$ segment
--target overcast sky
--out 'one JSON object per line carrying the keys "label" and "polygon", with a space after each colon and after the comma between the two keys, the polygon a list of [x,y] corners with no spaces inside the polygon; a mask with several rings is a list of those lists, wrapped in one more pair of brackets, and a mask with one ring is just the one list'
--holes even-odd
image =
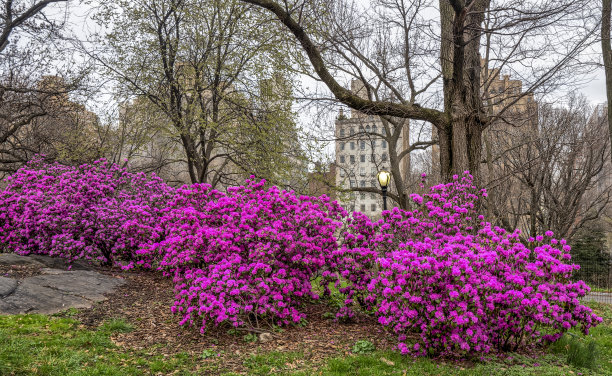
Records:
{"label": "overcast sky", "polygon": [[[71,1],[68,7],[68,15],[70,28],[75,35],[84,40],[97,26],[90,18],[92,5],[86,5],[76,1]],[[603,69],[597,69],[587,78],[587,82],[578,90],[586,95],[589,101],[593,104],[598,104],[606,101],[605,86],[605,78]],[[600,54],[600,46],[597,45],[593,47],[592,53],[596,54]],[[56,13],[55,16],[65,16],[66,8],[62,7],[61,14]],[[367,2],[368,0],[357,0]],[[309,86],[307,81],[303,82]]]}

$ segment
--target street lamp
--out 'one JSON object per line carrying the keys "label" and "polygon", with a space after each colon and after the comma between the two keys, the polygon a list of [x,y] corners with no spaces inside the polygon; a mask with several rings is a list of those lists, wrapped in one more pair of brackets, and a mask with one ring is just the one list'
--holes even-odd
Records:
{"label": "street lamp", "polygon": [[383,202],[383,210],[387,210],[387,191],[389,183],[390,183],[391,175],[389,172],[382,170],[377,174],[379,184],[380,184],[382,190]]}

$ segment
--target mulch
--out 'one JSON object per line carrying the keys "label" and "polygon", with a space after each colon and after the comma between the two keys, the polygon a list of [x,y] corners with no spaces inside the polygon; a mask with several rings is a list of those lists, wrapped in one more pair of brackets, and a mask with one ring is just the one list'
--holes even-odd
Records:
{"label": "mulch", "polygon": [[14,265],[0,264],[0,276],[5,277],[12,278],[20,280],[41,274],[42,266],[38,265]]}
{"label": "mulch", "polygon": [[122,318],[135,327],[133,331],[115,335],[111,338],[118,346],[128,349],[140,350],[145,349],[167,356],[181,352],[186,352],[197,356],[205,350],[214,349],[223,355],[223,366],[227,371],[244,372],[243,361],[250,355],[269,351],[300,352],[313,364],[323,363],[327,358],[341,356],[349,353],[356,341],[366,339],[375,344],[378,349],[394,348],[397,344],[393,340],[394,336],[386,334],[374,318],[367,316],[359,316],[350,323],[339,323],[323,316],[332,310],[324,304],[313,304],[304,306],[302,310],[307,316],[307,323],[303,326],[284,327],[281,332],[271,331],[272,339],[267,342],[259,342],[249,343],[242,338],[248,333],[232,331],[227,327],[212,328],[202,335],[197,327],[182,327],[178,325],[180,317],[169,311],[174,299],[172,279],[155,272],[126,272],[103,268],[96,268],[99,272],[125,278],[127,283],[108,296],[107,300],[99,303],[89,309],[80,310],[71,316],[87,328],[96,328],[106,320],[113,318]]}

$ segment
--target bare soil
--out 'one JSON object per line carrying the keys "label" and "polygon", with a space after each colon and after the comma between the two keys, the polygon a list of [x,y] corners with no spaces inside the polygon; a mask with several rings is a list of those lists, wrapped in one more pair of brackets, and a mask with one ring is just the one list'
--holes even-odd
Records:
{"label": "bare soil", "polygon": [[106,320],[113,318],[122,318],[134,326],[132,332],[116,334],[112,339],[116,344],[127,349],[152,349],[156,353],[170,355],[182,352],[193,354],[201,354],[204,350],[213,348],[223,355],[224,368],[238,372],[244,371],[243,365],[244,357],[253,354],[271,351],[303,352],[305,358],[315,364],[324,362],[326,358],[341,356],[349,353],[356,341],[366,339],[372,342],[379,349],[393,348],[397,344],[392,340],[394,336],[387,335],[373,317],[359,316],[350,323],[339,323],[324,316],[331,310],[322,303],[305,305],[302,310],[307,316],[307,323],[303,326],[284,327],[281,331],[269,331],[273,338],[266,342],[246,342],[243,337],[249,332],[231,330],[227,327],[212,328],[202,335],[197,327],[179,327],[180,317],[169,311],[174,299],[173,285],[171,279],[154,272],[125,272],[102,268],[96,268],[100,272],[125,278],[126,284],[118,288],[104,301],[97,304],[90,309],[84,309],[69,314],[83,325],[90,328],[96,328]]}

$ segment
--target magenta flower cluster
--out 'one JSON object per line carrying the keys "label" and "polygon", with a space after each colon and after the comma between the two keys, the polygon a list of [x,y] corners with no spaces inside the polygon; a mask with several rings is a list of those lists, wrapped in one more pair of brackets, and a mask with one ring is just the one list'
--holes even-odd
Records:
{"label": "magenta flower cluster", "polygon": [[116,264],[130,266],[137,260],[133,258],[143,242],[154,242],[159,240],[164,231],[159,220],[164,214],[168,200],[173,197],[173,190],[157,177],[147,177],[144,173],[132,174],[116,165],[102,160],[89,165],[74,167],[44,163],[41,158],[37,158],[6,180],[7,186],[0,194],[0,243],[11,251],[23,255],[34,253],[66,258],[71,261],[79,259],[96,260],[103,264]]}
{"label": "magenta flower cluster", "polygon": [[170,205],[171,210],[166,219],[167,236],[164,241],[152,245],[147,248],[152,255],[161,255],[160,268],[173,275],[177,294],[172,310],[182,315],[182,324],[196,324],[204,331],[210,324],[216,325],[228,322],[237,327],[242,326],[280,325],[299,322],[305,316],[298,308],[307,299],[318,299],[311,282],[325,267],[327,256],[337,248],[336,232],[347,213],[336,203],[324,196],[317,198],[295,196],[292,192],[282,191],[275,187],[265,189],[263,181],[248,180],[244,186],[228,188],[227,194],[207,190],[209,186],[198,185],[177,190],[176,198]]}
{"label": "magenta flower cluster", "polygon": [[329,198],[300,196],[251,179],[222,193],[203,183],[174,189],[155,176],[129,173],[124,168],[102,161],[77,167],[48,164],[37,158],[8,179],[6,188],[0,193],[0,242],[6,249],[24,255],[33,253],[88,260],[130,268],[161,270],[174,279],[176,298],[171,310],[181,316],[181,324],[198,326],[202,332],[211,326],[230,324],[236,327],[293,324],[304,318],[302,304],[319,298],[312,284],[318,280],[327,296],[333,283],[344,297],[344,304],[336,316],[351,318],[357,309],[375,316],[381,324],[397,336],[401,353],[467,356],[501,350],[510,351],[557,339],[566,331],[577,326],[585,332],[602,320],[578,300],[590,290],[583,282],[571,282],[572,271],[578,267],[570,263],[569,246],[549,232],[522,243],[520,231],[508,232],[487,222],[478,213],[479,199],[487,193],[475,187],[468,173],[447,184],[432,187],[428,194],[411,196],[416,209],[409,211],[397,209],[384,212],[382,220],[374,221],[360,212],[350,215]]}
{"label": "magenta flower cluster", "polygon": [[[355,301],[364,309],[375,312],[380,324],[397,334],[401,353],[465,356],[495,351],[513,351],[548,341],[554,341],[570,328],[579,327],[585,332],[602,320],[578,300],[590,290],[583,281],[571,282],[571,273],[579,266],[568,264],[570,248],[565,241],[555,239],[552,232],[528,240],[529,247],[521,242],[519,229],[510,233],[485,221],[475,210],[480,196],[486,196],[486,191],[477,189],[472,183],[473,178],[466,172],[463,177],[455,176],[453,182],[432,187],[429,194],[411,196],[418,209],[410,211],[395,209],[385,212],[381,221],[373,222],[359,213],[354,216],[339,252],[334,253],[331,270],[326,271],[327,282],[332,281],[347,295],[346,305],[338,316],[351,315]],[[413,335],[417,336],[416,344],[410,346],[407,341]]]}

